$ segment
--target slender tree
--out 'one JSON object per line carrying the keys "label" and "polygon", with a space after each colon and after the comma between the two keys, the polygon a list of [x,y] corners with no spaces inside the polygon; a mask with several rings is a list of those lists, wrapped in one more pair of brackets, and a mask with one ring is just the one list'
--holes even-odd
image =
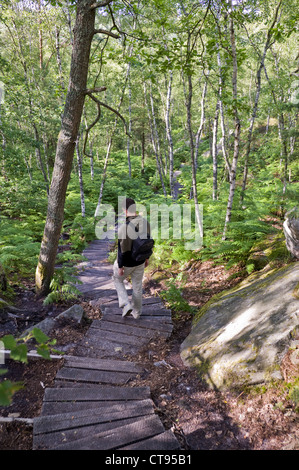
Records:
{"label": "slender tree", "polygon": [[240,129],[241,125],[239,115],[237,99],[238,99],[238,74],[237,55],[236,46],[235,31],[233,11],[232,0],[230,3],[231,10],[230,15],[230,39],[231,43],[232,69],[232,83],[234,127],[234,147],[233,158],[231,167],[230,182],[230,186],[227,206],[226,213],[225,222],[222,237],[225,241],[228,225],[231,219],[233,203],[235,191],[236,181],[237,167],[239,154],[240,136]]}

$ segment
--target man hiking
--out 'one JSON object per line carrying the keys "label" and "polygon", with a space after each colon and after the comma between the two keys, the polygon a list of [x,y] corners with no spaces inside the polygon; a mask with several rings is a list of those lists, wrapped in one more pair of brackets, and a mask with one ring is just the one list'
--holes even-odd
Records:
{"label": "man hiking", "polygon": [[[126,198],[123,208],[126,216],[126,222],[118,228],[118,251],[117,258],[113,267],[113,277],[118,297],[119,307],[123,309],[122,317],[131,314],[135,319],[139,318],[142,312],[142,284],[144,272],[144,268],[148,266],[148,259],[152,252],[153,245],[153,241],[150,237],[150,225],[144,218],[136,214],[136,205],[134,200],[130,198]],[[129,300],[127,291],[124,285],[124,281],[129,275],[131,278],[133,292],[131,303]]]}

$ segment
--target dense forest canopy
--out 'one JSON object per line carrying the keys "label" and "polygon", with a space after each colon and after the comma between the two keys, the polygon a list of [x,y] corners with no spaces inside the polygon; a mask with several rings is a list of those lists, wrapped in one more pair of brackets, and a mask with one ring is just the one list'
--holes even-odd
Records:
{"label": "dense forest canopy", "polygon": [[[48,259],[46,263],[73,262],[86,242],[94,238],[97,209],[102,202],[117,207],[118,196],[125,195],[134,198],[144,205],[168,203],[203,205],[203,247],[195,253],[184,250],[183,240],[158,240],[152,263],[168,265],[196,258],[214,258],[229,265],[238,264],[249,273],[256,268],[251,255],[270,234],[279,239],[283,217],[298,201],[298,105],[299,101],[298,4],[297,0],[236,0],[189,0],[76,1],[4,1],[0,5],[0,85],[2,96],[0,108],[0,263],[9,279],[34,275],[40,253],[42,237],[44,245],[50,242],[43,235],[48,209],[52,202],[51,184],[59,140],[68,111],[68,94],[74,77],[80,81],[84,68],[74,64],[79,35],[78,12],[94,11],[94,26],[88,54],[88,72],[85,90],[81,90],[82,110],[72,117],[78,121],[78,131],[71,150],[72,158],[63,207],[63,224],[58,231],[68,237],[73,251],[59,252],[58,260]],[[68,271],[59,269],[54,275],[50,288],[58,289],[68,281]],[[174,185],[177,180],[181,184],[178,195]],[[198,215],[195,210],[193,223],[198,224]],[[284,253],[284,247],[277,242],[276,247]],[[66,243],[61,235],[58,244]]]}

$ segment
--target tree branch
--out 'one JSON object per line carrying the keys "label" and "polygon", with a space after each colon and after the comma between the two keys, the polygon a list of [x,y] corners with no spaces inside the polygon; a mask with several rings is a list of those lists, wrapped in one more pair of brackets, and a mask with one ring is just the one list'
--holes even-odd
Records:
{"label": "tree branch", "polygon": [[[103,102],[99,101],[92,93],[87,93],[90,98],[97,103],[97,107],[102,106],[106,108],[117,115],[123,122],[124,123],[125,131],[126,135],[131,138],[131,136],[128,131],[126,122],[123,116],[116,110]],[[97,122],[98,118],[96,121]],[[94,123],[95,125],[95,122]]]}
{"label": "tree branch", "polygon": [[112,2],[114,0],[104,0],[101,2],[95,2],[95,3],[91,5],[90,9],[92,10],[98,8],[100,8],[106,6]]}
{"label": "tree branch", "polygon": [[112,37],[119,40],[120,36],[114,33],[113,33],[110,31],[102,29],[95,29],[93,33],[93,34],[97,34],[98,33],[107,35]]}
{"label": "tree branch", "polygon": [[100,92],[106,91],[107,88],[104,86],[100,87],[97,87],[89,89],[86,89],[84,93],[85,94],[95,93]]}
{"label": "tree branch", "polygon": [[[83,150],[83,154],[88,157],[92,158],[92,155],[87,154],[86,151],[86,146],[89,133],[89,132],[95,125],[99,120],[101,116],[101,107],[99,103],[99,102],[96,101],[98,112],[96,119],[87,127],[84,141]],[[86,94],[88,94],[91,98],[92,97],[90,93],[92,93],[90,92]]]}

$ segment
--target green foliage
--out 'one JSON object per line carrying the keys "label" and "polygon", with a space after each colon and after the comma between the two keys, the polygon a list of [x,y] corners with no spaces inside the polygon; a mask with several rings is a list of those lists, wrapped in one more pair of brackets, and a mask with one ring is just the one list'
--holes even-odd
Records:
{"label": "green foliage", "polygon": [[41,236],[39,223],[36,223],[31,216],[26,220],[15,220],[2,216],[0,220],[0,263],[8,274],[15,272],[24,276],[28,275],[34,269],[36,265],[40,247],[40,242],[39,237]]}
{"label": "green foliage", "polygon": [[79,290],[75,287],[75,283],[79,283],[75,276],[74,268],[71,266],[62,266],[61,268],[57,268],[55,272],[52,280],[50,284],[50,292],[44,300],[44,304],[47,305],[53,303],[57,303],[65,301],[77,300],[79,294],[80,294]]}
{"label": "green foliage", "polygon": [[289,399],[294,403],[295,409],[298,413],[299,411],[299,380],[298,378],[295,382],[295,384],[292,384],[290,387],[289,395]]}
{"label": "green foliage", "polygon": [[[188,303],[183,297],[182,276],[179,275],[177,278],[170,278],[166,283],[168,288],[160,293],[161,298],[165,301],[167,306],[174,312],[177,313],[182,312],[195,313],[195,309],[191,306]],[[177,284],[180,283],[179,287]]]}
{"label": "green foliage", "polygon": [[4,380],[0,385],[0,405],[3,406],[8,406],[11,404],[12,398],[14,393],[23,388],[23,383],[21,382],[12,382],[9,380]]}
{"label": "green foliage", "polygon": [[[52,347],[57,343],[56,339],[51,339],[44,333],[40,329],[35,327],[26,335],[20,338],[16,338],[12,335],[6,335],[1,338],[1,342],[3,343],[5,349],[10,351],[10,359],[24,363],[28,363],[28,347],[27,343],[31,340],[35,342],[37,347],[36,351],[43,359],[51,359],[51,353],[64,354]],[[4,379],[0,384],[0,406],[10,406],[12,399],[14,393],[24,387],[23,382],[11,382],[10,380]],[[7,369],[0,369],[0,375],[4,376],[7,372]]]}

